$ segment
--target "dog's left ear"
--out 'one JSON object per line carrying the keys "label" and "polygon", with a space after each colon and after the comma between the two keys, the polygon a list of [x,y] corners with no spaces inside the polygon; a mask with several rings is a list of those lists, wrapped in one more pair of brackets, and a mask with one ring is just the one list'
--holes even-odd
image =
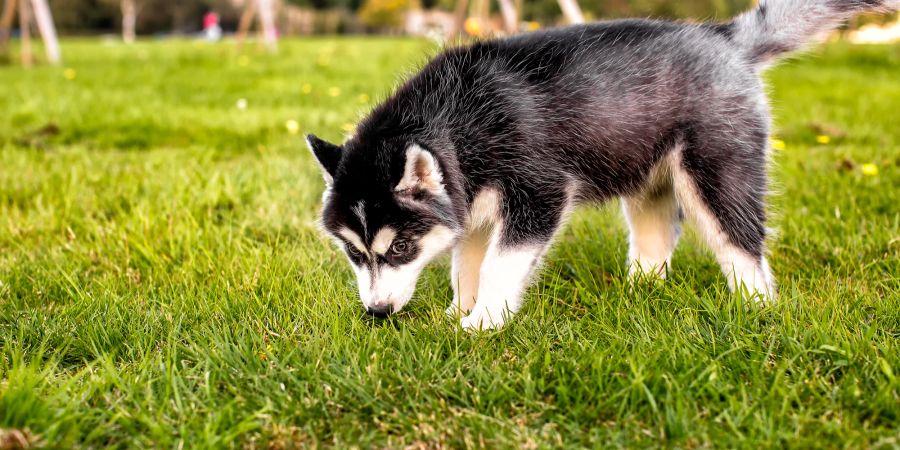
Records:
{"label": "dog's left ear", "polygon": [[341,147],[323,140],[312,134],[307,134],[306,141],[308,146],[318,161],[323,171],[323,175],[327,183],[331,184],[336,173],[341,156]]}
{"label": "dog's left ear", "polygon": [[437,196],[446,195],[442,172],[434,155],[429,151],[414,143],[407,149],[403,176],[394,189],[397,194],[414,196],[421,193],[426,193]]}

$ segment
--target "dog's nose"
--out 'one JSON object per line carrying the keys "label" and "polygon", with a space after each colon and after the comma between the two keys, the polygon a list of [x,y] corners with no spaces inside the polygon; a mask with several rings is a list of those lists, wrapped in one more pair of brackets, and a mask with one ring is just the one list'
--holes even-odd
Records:
{"label": "dog's nose", "polygon": [[389,303],[384,304],[378,304],[368,307],[367,308],[367,313],[374,317],[383,318],[389,316],[393,311],[393,305]]}

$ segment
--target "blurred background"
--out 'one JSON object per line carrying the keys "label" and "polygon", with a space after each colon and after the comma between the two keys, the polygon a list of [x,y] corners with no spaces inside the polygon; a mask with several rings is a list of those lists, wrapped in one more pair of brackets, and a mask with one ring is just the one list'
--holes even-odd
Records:
{"label": "blurred background", "polygon": [[[120,36],[127,43],[144,36],[157,38],[192,36],[213,40],[234,36],[241,40],[257,37],[273,50],[278,38],[290,35],[380,34],[426,36],[439,40],[460,36],[480,36],[512,33],[545,27],[607,18],[640,17],[705,20],[724,20],[751,6],[753,0],[357,0],[5,0],[0,21],[0,57],[9,60],[9,39],[21,36],[27,40],[33,35],[95,35]],[[894,24],[895,17],[856,18],[847,28],[853,31],[868,24],[865,33],[856,33],[850,38],[862,42],[879,43],[900,39],[900,24]]]}

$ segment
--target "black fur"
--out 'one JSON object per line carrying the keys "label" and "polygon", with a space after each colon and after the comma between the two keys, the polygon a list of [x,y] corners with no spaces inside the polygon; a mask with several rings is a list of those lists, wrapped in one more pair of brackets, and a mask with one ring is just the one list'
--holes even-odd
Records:
{"label": "black fur", "polygon": [[[735,252],[749,256],[755,268],[740,268],[756,288],[775,289],[764,258],[766,170],[770,117],[760,78],[760,70],[777,55],[800,48],[813,35],[833,27],[860,10],[893,6],[884,0],[762,0],[757,8],[722,24],[694,24],[641,20],[610,21],[549,30],[451,48],[440,53],[360,123],[355,134],[340,148],[311,136],[308,140],[319,162],[333,180],[323,210],[323,225],[334,235],[342,226],[350,229],[369,246],[378,230],[387,225],[396,230],[400,240],[414,243],[405,259],[374,261],[353,260],[358,268],[367,263],[373,276],[381,266],[399,266],[415,259],[418,249],[414,241],[439,224],[463,234],[473,199],[488,188],[498,192],[501,199],[500,247],[543,248],[560,225],[566,210],[578,202],[601,202],[617,197],[635,199],[667,195],[700,204],[677,205],[672,224],[678,230],[684,206],[688,213],[716,224],[705,224],[709,240],[725,234],[720,261],[727,275]],[[407,149],[417,145],[435,157],[443,183],[443,191],[394,192],[404,175]]]}
{"label": "black fur", "polygon": [[[726,192],[705,196],[715,211],[753,211],[751,215],[761,221],[762,215],[755,213],[765,186],[764,166],[766,119],[753,96],[762,94],[753,69],[737,57],[720,69],[741,83],[712,79],[710,60],[718,60],[709,47],[696,47],[695,40],[727,46],[728,26],[691,25],[652,21],[626,20],[557,29],[450,49],[435,58],[360,124],[357,134],[345,144],[333,191],[346,195],[385,197],[365,204],[384,204],[402,175],[405,148],[415,142],[431,150],[440,162],[454,207],[437,215],[456,225],[462,223],[467,205],[482,188],[493,187],[502,192],[506,227],[504,242],[513,245],[548,239],[559,224],[569,189],[577,187],[578,200],[604,201],[612,197],[639,192],[650,170],[686,135],[703,137],[706,146],[690,148],[685,154],[706,153],[685,162],[698,177],[710,173],[702,169],[711,165],[738,173],[755,183],[756,200]],[[737,244],[757,254],[761,252],[763,232],[745,232],[742,222],[723,222]],[[389,211],[379,211],[373,206],[368,219],[388,223]],[[732,189],[713,178],[698,185]],[[733,130],[735,121],[748,123],[744,130]],[[761,229],[762,223],[753,223],[751,229]],[[734,156],[735,148],[747,157]],[[352,206],[354,198],[340,202]],[[734,214],[722,213],[726,220]]]}

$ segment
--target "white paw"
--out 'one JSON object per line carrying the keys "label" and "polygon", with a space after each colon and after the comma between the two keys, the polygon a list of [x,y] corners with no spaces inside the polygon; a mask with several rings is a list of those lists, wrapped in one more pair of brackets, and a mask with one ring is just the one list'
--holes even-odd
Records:
{"label": "white paw", "polygon": [[458,319],[465,316],[465,312],[462,310],[458,304],[454,302],[449,305],[445,310],[445,314],[449,316],[450,318],[454,319]]}
{"label": "white paw", "polygon": [[504,324],[507,313],[500,311],[489,311],[483,308],[476,308],[467,316],[460,319],[461,327],[467,331],[490,330],[495,330],[501,328]]}
{"label": "white paw", "polygon": [[775,304],[777,299],[777,295],[774,291],[774,288],[767,287],[763,290],[756,290],[749,292],[749,295],[758,306],[762,307],[767,306],[771,306]]}
{"label": "white paw", "polygon": [[629,281],[633,283],[645,281],[656,282],[664,281],[666,279],[668,271],[668,264],[667,262],[659,264],[642,263],[636,260],[630,262],[629,266],[628,277]]}
{"label": "white paw", "polygon": [[745,299],[754,302],[756,305],[761,307],[775,305],[777,298],[777,289],[773,283],[760,277],[756,279],[750,280],[750,283],[740,282],[735,289],[733,286],[732,290]]}

